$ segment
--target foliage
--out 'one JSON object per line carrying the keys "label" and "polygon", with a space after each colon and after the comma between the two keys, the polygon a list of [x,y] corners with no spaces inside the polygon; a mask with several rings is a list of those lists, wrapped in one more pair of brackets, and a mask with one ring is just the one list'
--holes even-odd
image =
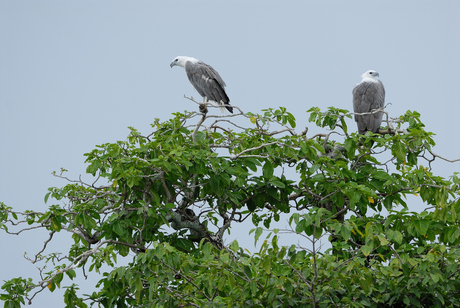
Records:
{"label": "foliage", "polygon": [[[103,273],[96,292],[88,295],[77,295],[78,286],[69,285],[63,298],[67,307],[87,307],[86,302],[99,307],[236,307],[246,305],[252,307],[455,307],[460,305],[459,249],[460,233],[458,212],[460,207],[458,174],[454,174],[448,179],[435,175],[431,169],[431,161],[441,158],[432,153],[433,134],[426,131],[418,113],[409,111],[397,119],[386,118],[387,128],[381,135],[349,133],[345,119],[352,117],[349,111],[330,107],[325,113],[318,108],[310,109],[309,121],[327,132],[307,137],[308,127],[297,133],[295,117],[284,108],[264,110],[263,114],[242,113],[222,116],[203,115],[195,112],[176,113],[169,121],[152,123],[153,132],[145,136],[132,127],[128,140],[102,144],[86,155],[87,172],[100,180],[91,184],[70,180],[63,188],[51,187],[44,201],[57,200],[46,212],[17,212],[1,202],[0,227],[8,233],[17,234],[7,226],[26,224],[51,231],[50,241],[54,233],[66,231],[72,234],[73,245],[63,258],[58,253],[36,254],[34,262],[43,260],[55,267],[38,282],[17,278],[4,282],[1,298],[7,307],[16,307],[45,289],[53,290],[71,282],[83,268],[100,274],[103,265],[113,269]],[[246,221],[255,225],[251,233],[257,242],[266,230],[270,231],[257,253],[251,253],[236,240],[226,246],[224,233]],[[305,246],[282,246],[280,234],[288,231],[301,237]],[[407,196],[427,206],[421,213],[410,211]],[[290,230],[269,229],[282,217],[289,217]],[[132,261],[126,266],[117,266],[117,257],[132,255]],[[320,240],[330,242],[329,246],[321,249]]]}

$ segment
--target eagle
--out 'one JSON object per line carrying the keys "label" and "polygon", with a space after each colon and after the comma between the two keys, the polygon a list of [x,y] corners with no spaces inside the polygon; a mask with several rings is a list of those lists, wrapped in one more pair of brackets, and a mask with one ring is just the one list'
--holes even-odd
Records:
{"label": "eagle", "polygon": [[178,56],[171,62],[170,67],[179,66],[184,67],[188,78],[190,82],[197,91],[203,98],[203,102],[213,101],[222,106],[221,109],[225,111],[224,107],[231,113],[233,113],[233,107],[229,105],[230,100],[225,90],[225,83],[217,71],[209,65],[195,58],[184,56]]}
{"label": "eagle", "polygon": [[[366,113],[376,109],[384,108],[385,92],[383,84],[377,77],[379,77],[379,73],[373,70],[370,70],[361,75],[362,81],[355,86],[352,92],[353,94],[353,105],[355,113]],[[382,122],[383,112],[376,112],[376,113],[364,115],[359,115],[355,114],[354,118],[357,123],[359,133],[364,135],[366,131],[370,131],[374,133],[378,133]]]}

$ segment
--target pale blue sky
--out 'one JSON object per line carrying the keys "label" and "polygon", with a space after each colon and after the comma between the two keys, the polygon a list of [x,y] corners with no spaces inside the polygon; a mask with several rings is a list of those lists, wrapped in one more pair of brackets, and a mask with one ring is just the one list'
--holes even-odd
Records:
{"label": "pale blue sky", "polygon": [[[228,86],[227,91],[232,103],[245,111],[258,112],[263,108],[283,106],[296,115],[299,127],[308,125],[305,111],[316,105],[323,109],[333,106],[352,110],[351,91],[363,72],[369,69],[377,70],[386,88],[386,101],[393,104],[387,108],[391,116],[397,116],[409,109],[419,111],[427,129],[437,134],[435,152],[451,159],[460,157],[460,144],[457,136],[460,108],[460,1],[234,1],[230,2],[214,1],[46,1],[0,0],[0,201],[17,209],[46,210],[43,198],[49,186],[61,186],[65,183],[51,176],[51,172],[63,167],[69,170],[69,176],[74,178],[85,172],[84,155],[98,144],[126,139],[129,125],[147,133],[154,118],[168,119],[173,112],[196,109],[195,105],[183,98],[184,94],[198,97],[181,68],[170,69],[169,64],[179,54],[201,59],[218,70]],[[3,247],[0,265],[0,281],[17,276],[37,277],[36,268],[21,257],[25,251],[33,255],[42,244],[47,234],[42,232],[13,237],[0,236]],[[31,307],[63,307],[62,298],[45,290]],[[460,164],[436,163],[439,173],[445,176],[460,170]],[[91,292],[92,284],[83,282],[86,286],[85,292]],[[350,120],[349,128],[356,125]]]}

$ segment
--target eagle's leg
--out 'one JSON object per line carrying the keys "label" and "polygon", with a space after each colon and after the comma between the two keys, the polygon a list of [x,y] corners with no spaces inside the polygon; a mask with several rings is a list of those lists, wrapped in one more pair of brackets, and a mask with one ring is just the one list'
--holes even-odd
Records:
{"label": "eagle's leg", "polygon": [[207,106],[207,101],[204,96],[203,98],[203,102],[201,103],[200,103],[199,107],[199,111],[205,115],[206,115],[208,111]]}
{"label": "eagle's leg", "polygon": [[208,110],[206,104],[200,104],[199,107],[199,111],[205,115],[207,114]]}

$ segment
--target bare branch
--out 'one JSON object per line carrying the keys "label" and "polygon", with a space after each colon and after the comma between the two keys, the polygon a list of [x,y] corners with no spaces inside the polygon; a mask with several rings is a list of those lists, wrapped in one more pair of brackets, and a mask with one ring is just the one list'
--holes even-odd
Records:
{"label": "bare branch", "polygon": [[437,157],[445,161],[452,163],[460,161],[460,158],[456,159],[450,160],[439,155],[435,153],[430,150],[427,151],[435,157]]}
{"label": "bare branch", "polygon": [[232,159],[236,159],[246,153],[249,152],[261,149],[268,146],[273,145],[278,145],[285,146],[285,144],[276,141],[274,142],[269,143],[265,144],[262,144],[259,146],[244,150],[237,154],[232,156]]}

